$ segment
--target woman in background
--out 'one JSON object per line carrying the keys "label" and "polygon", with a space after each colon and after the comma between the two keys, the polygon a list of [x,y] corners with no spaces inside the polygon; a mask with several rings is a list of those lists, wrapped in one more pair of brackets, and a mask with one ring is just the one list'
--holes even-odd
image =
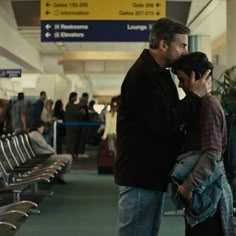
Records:
{"label": "woman in background", "polygon": [[41,119],[44,123],[44,131],[43,135],[48,144],[52,144],[52,129],[53,121],[57,120],[55,119],[57,118],[53,117],[53,112],[52,108],[53,104],[53,100],[52,99],[48,99],[45,104],[41,114]]}
{"label": "woman in background", "polygon": [[103,140],[107,140],[108,146],[109,151],[112,151],[114,154],[115,159],[116,157],[116,136],[117,138],[116,131],[116,125],[117,115],[118,101],[118,97],[113,97],[111,100],[110,107],[111,105],[110,111],[106,113],[105,120],[105,129],[102,138]]}

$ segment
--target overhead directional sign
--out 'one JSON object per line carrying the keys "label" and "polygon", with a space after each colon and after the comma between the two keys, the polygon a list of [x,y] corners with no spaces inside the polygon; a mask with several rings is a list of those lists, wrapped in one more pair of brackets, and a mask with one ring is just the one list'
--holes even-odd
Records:
{"label": "overhead directional sign", "polygon": [[41,0],[41,20],[146,20],[156,20],[158,16],[165,16],[165,0]]}
{"label": "overhead directional sign", "polygon": [[147,41],[151,26],[156,20],[166,15],[166,0],[120,0],[116,1],[112,0],[41,0],[41,40],[50,42],[51,41]]}
{"label": "overhead directional sign", "polygon": [[[116,21],[68,21],[42,21],[41,24],[41,40],[43,41],[54,42],[58,41],[63,42],[94,41],[109,41],[114,42],[125,41],[129,42],[142,41],[147,41],[149,33],[153,23],[153,21]],[[48,31],[47,28],[51,28]]]}
{"label": "overhead directional sign", "polygon": [[0,78],[8,78],[17,77],[21,77],[21,71],[22,73],[21,69],[0,69]]}

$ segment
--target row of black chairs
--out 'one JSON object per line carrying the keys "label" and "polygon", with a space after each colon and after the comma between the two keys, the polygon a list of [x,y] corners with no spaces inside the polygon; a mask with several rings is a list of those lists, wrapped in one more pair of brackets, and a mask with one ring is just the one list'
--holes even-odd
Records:
{"label": "row of black chairs", "polygon": [[36,155],[31,145],[29,137],[27,134],[22,134],[18,135],[8,135],[0,138],[0,193],[3,198],[4,194],[11,195],[13,203],[0,207],[0,235],[5,235],[10,230],[16,229],[17,222],[23,217],[27,217],[31,213],[41,213],[37,208],[38,206],[35,202],[29,201],[21,201],[21,195],[26,189],[30,189],[33,193],[37,194],[38,188],[38,183],[43,182],[50,183],[60,171],[66,163],[66,161],[59,160],[54,161],[50,159],[50,154],[42,155]]}

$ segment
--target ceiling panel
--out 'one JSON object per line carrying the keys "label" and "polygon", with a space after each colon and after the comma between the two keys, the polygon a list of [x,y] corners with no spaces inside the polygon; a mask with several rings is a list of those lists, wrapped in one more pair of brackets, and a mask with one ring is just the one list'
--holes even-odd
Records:
{"label": "ceiling panel", "polygon": [[22,69],[23,72],[27,72],[23,69],[25,68],[23,68],[17,64],[3,57],[0,57],[0,69]]}
{"label": "ceiling panel", "polygon": [[193,0],[191,5],[190,8],[188,16],[187,23],[188,24],[196,18],[197,16],[202,10],[203,9],[208,5],[206,4],[208,4],[213,0]]}
{"label": "ceiling panel", "polygon": [[41,43],[39,36],[39,33],[28,33],[28,29],[27,32],[22,33],[21,31],[23,37],[34,47],[43,55],[51,54],[49,55],[55,54],[57,55],[62,53],[62,50],[57,45],[57,44],[50,42],[45,43]]}
{"label": "ceiling panel", "polygon": [[[192,34],[199,35],[210,35],[212,40],[216,39],[219,36],[226,32],[226,1],[224,0],[213,0],[215,1],[211,1],[209,5],[203,6],[205,5],[202,5],[203,9],[201,11],[201,16],[196,19],[193,22],[190,27],[191,27]],[[198,1],[197,0],[193,2],[193,3]]]}

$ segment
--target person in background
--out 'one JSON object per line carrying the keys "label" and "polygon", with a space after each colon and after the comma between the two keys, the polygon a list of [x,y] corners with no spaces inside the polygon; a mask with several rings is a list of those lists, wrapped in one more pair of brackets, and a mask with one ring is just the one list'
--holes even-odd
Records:
{"label": "person in background", "polygon": [[[79,131],[78,148],[78,157],[87,158],[88,158],[88,156],[85,152],[87,142],[88,134],[88,126],[84,125],[83,125],[79,127]],[[79,107],[80,112],[82,116],[82,118],[81,122],[89,122],[89,111],[88,107],[89,95],[87,92],[83,92],[78,105]]]}
{"label": "person in background", "polygon": [[[226,148],[227,142],[227,128],[225,116],[223,109],[216,97],[209,93],[201,99],[201,103],[198,114],[196,114],[188,124],[183,123],[181,127],[185,132],[184,153],[178,158],[179,162],[173,172],[171,177],[177,177],[181,173],[186,173],[183,178],[179,179],[177,192],[184,198],[183,204],[185,208],[185,219],[186,227],[185,236],[191,236],[208,235],[221,236],[226,235],[231,236],[235,236],[233,214],[233,199],[231,190],[225,174],[223,158],[223,154]],[[200,52],[194,52],[182,57],[173,64],[172,70],[177,76],[179,80],[179,87],[183,89],[187,96],[190,91],[190,84],[191,72],[194,71],[196,80],[200,79],[201,77],[208,69],[213,70],[213,66],[204,53]],[[199,205],[196,204],[198,198],[202,199]],[[187,167],[185,163],[188,163],[188,169]]]}
{"label": "person in background", "polygon": [[190,81],[190,93],[182,100],[179,99],[176,86],[171,76],[169,69],[178,58],[188,53],[188,36],[190,32],[189,28],[180,23],[168,18],[161,18],[153,24],[149,39],[149,49],[144,49],[140,56],[129,70],[126,75],[121,88],[121,93],[117,116],[117,157],[115,163],[115,181],[119,188],[119,222],[118,226],[119,236],[154,236],[158,235],[164,203],[170,172],[174,165],[176,159],[180,152],[182,142],[180,128],[182,123],[191,119],[195,115],[196,111],[200,104],[201,98],[211,91],[211,80],[207,79],[210,71],[207,71],[200,80],[195,81],[194,74]]}
{"label": "person in background", "polygon": [[16,134],[24,132],[28,132],[26,120],[26,107],[24,101],[24,94],[23,92],[19,92],[17,98],[17,102],[13,105],[12,110],[12,122],[13,132],[17,133]]}
{"label": "person in background", "polygon": [[108,108],[109,104],[108,102],[107,104],[105,104],[103,109],[102,109],[100,113],[100,117],[102,122],[105,122],[105,118],[107,111],[108,113]]}
{"label": "person in background", "polygon": [[63,139],[64,141],[65,133],[65,126],[59,124],[61,123],[65,121],[65,112],[63,108],[63,104],[61,99],[60,99],[55,102],[54,111],[54,116],[57,120],[59,122],[57,125],[57,153],[60,154],[62,153]]}
{"label": "person in background", "polygon": [[[107,104],[104,104],[104,106],[100,113],[100,121],[105,123],[105,121],[106,113],[108,112],[110,104],[109,103],[105,103]],[[101,124],[103,125],[99,125],[101,126],[99,127],[97,132],[99,133],[99,134],[101,138],[103,134],[105,129],[105,124]]]}
{"label": "person in background", "polygon": [[102,138],[103,140],[107,140],[108,148],[108,150],[113,152],[114,154],[114,158],[116,158],[116,139],[117,135],[116,134],[117,112],[118,104],[117,97],[113,97],[111,100],[110,107],[110,111],[106,113],[105,120],[105,129]]}
{"label": "person in background", "polygon": [[12,133],[13,129],[12,131],[12,110],[13,104],[12,100],[9,100],[9,102],[6,107],[6,116],[5,129],[6,133]]}
{"label": "person in background", "polygon": [[94,104],[95,106],[96,102],[95,100],[91,100],[89,103],[88,107],[89,119],[91,121],[99,121],[99,116],[95,109],[94,108]]}
{"label": "person in background", "polygon": [[37,120],[41,120],[41,114],[44,107],[44,103],[47,97],[46,93],[45,91],[41,91],[40,93],[40,97],[39,98],[34,105],[34,119]]}
{"label": "person in background", "polygon": [[32,145],[34,152],[39,155],[42,154],[53,154],[50,156],[50,160],[55,161],[59,159],[65,161],[66,161],[66,165],[63,168],[59,174],[57,179],[58,183],[62,184],[66,184],[67,183],[64,178],[64,174],[68,173],[70,171],[72,163],[72,156],[69,154],[55,154],[55,150],[46,142],[42,134],[43,134],[44,130],[44,123],[41,121],[35,121],[31,126],[29,135]]}
{"label": "person in background", "polygon": [[31,127],[32,123],[34,120],[34,106],[32,102],[28,100],[27,102],[26,100],[26,121],[27,127]]}
{"label": "person in background", "polygon": [[53,124],[53,122],[57,120],[56,117],[53,116],[53,108],[52,110],[53,105],[53,101],[52,99],[48,99],[45,103],[44,107],[41,114],[41,119],[44,123],[44,136],[46,141],[50,144],[52,144]]}
{"label": "person in background", "polygon": [[[98,126],[91,126],[89,127],[88,128],[88,135],[87,144],[92,145],[98,145],[100,140],[100,137],[97,131],[98,130]],[[89,103],[88,107],[89,117],[89,121],[92,122],[100,122],[100,118],[99,115],[94,108],[94,106],[96,103],[96,101],[95,100],[91,100]]]}
{"label": "person in background", "polygon": [[5,111],[4,106],[2,103],[0,106],[0,134],[1,136],[4,132],[4,128],[5,118]]}
{"label": "person in background", "polygon": [[66,106],[65,111],[65,121],[67,122],[66,127],[66,134],[67,152],[69,153],[74,157],[72,158],[77,158],[78,152],[78,148],[79,130],[79,126],[74,124],[74,122],[78,122],[82,120],[82,116],[79,109],[78,104],[76,104],[77,100],[77,93],[75,92],[71,92],[69,96],[69,100]]}

